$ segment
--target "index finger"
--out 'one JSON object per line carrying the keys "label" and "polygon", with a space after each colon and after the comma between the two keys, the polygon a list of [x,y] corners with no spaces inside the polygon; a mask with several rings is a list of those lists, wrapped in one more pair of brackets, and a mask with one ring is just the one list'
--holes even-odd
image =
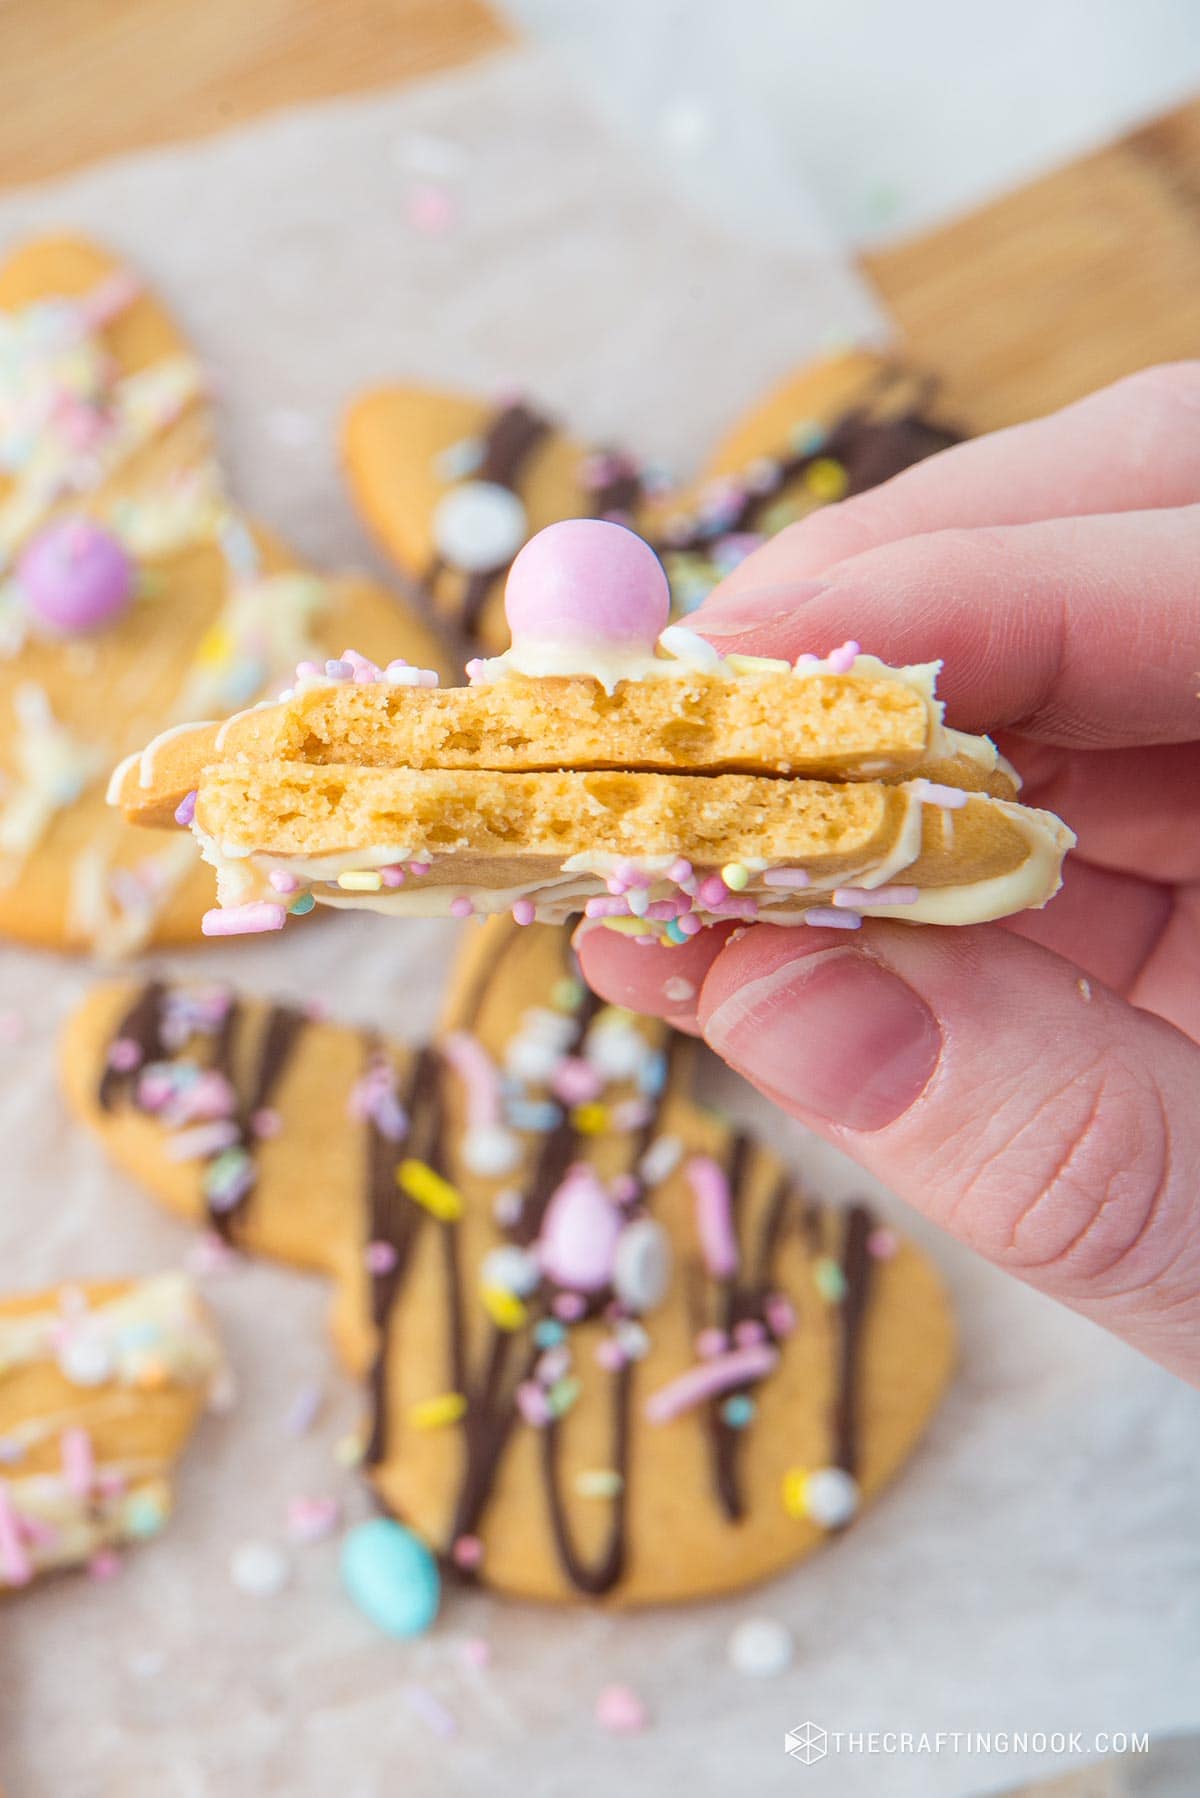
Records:
{"label": "index finger", "polygon": [[938,689],[950,724],[970,732],[1007,728],[1061,746],[1094,748],[1186,742],[1200,737],[1200,607],[1196,602],[1196,570],[1200,563],[1200,505],[1181,508],[973,529],[942,530],[883,545],[840,563],[819,581],[793,580],[770,544],[743,562],[735,605],[721,590],[688,621],[723,650],[789,658],[810,652],[823,656],[850,637],[891,665],[943,660]]}

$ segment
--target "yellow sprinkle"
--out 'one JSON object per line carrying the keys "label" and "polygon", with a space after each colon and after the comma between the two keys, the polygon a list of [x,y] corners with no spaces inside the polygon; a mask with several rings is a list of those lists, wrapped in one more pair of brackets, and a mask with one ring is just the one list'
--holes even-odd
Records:
{"label": "yellow sprinkle", "polygon": [[831,458],[819,458],[809,466],[804,476],[804,486],[813,497],[824,502],[836,501],[842,498],[848,489],[849,479],[846,469],[841,463]]}
{"label": "yellow sprinkle", "polygon": [[487,1312],[498,1328],[507,1331],[514,1331],[522,1327],[527,1317],[527,1306],[513,1294],[498,1287],[485,1286],[482,1291],[482,1301]]}
{"label": "yellow sprinkle", "polygon": [[785,1472],[782,1482],[782,1494],[783,1506],[789,1517],[795,1520],[802,1520],[807,1516],[806,1501],[806,1490],[809,1470],[795,1466]]}
{"label": "yellow sprinkle", "polygon": [[457,1221],[462,1215],[463,1201],[458,1189],[424,1162],[408,1157],[401,1162],[396,1174],[397,1183],[401,1190],[440,1220],[447,1222]]}
{"label": "yellow sprinkle", "polygon": [[223,663],[230,659],[232,647],[228,632],[223,628],[218,626],[208,631],[198,647],[197,659],[202,666],[211,666]]}
{"label": "yellow sprinkle", "polygon": [[653,926],[636,917],[615,916],[602,918],[601,922],[607,928],[621,934],[637,936],[652,934]]}
{"label": "yellow sprinkle", "polygon": [[792,666],[787,660],[777,658],[731,653],[725,657],[725,665],[738,674],[789,673]]}
{"label": "yellow sprinkle", "polygon": [[361,1437],[355,1434],[349,1434],[339,1439],[334,1445],[333,1456],[338,1465],[345,1467],[357,1466],[362,1462],[365,1452],[365,1444]]}
{"label": "yellow sprinkle", "polygon": [[363,870],[339,873],[337,885],[344,890],[368,892],[381,890],[382,884],[382,876],[378,871]]}
{"label": "yellow sprinkle", "polygon": [[750,875],[745,866],[739,863],[730,863],[721,869],[721,878],[729,889],[735,891],[742,891],[749,883]]}
{"label": "yellow sprinkle", "polygon": [[579,1104],[570,1112],[570,1122],[576,1131],[584,1135],[597,1135],[602,1133],[609,1127],[609,1113],[607,1107],[597,1102],[590,1101]]}
{"label": "yellow sprinkle", "polygon": [[414,1404],[408,1410],[408,1421],[414,1427],[421,1430],[435,1429],[458,1422],[465,1414],[468,1405],[465,1395],[459,1392],[451,1391]]}

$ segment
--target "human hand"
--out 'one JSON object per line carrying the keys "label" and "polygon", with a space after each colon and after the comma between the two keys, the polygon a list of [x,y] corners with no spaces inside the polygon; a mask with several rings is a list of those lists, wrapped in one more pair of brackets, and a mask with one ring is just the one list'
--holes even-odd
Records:
{"label": "human hand", "polygon": [[939,690],[952,726],[992,733],[1025,778],[1022,800],[1058,812],[1080,837],[1061,891],[1046,910],[975,928],[926,928],[868,919],[854,937],[823,928],[715,927],[670,950],[588,926],[578,943],[586,977],[608,999],[694,1032],[780,1106],[843,1149],[921,1211],[1006,1270],[1086,1314],[1187,1378],[1200,1381],[1200,362],[1148,369],[1046,419],[961,445],[786,530],[743,563],[688,622],[726,651],[794,657],[853,637],[890,664],[945,659]]}

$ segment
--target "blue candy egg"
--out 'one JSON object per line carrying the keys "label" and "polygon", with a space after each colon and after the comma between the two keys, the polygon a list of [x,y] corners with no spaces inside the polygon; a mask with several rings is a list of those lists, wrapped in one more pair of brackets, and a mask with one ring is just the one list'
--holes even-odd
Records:
{"label": "blue candy egg", "polygon": [[376,1518],[352,1527],[342,1540],[341,1569],[344,1586],[353,1603],[385,1634],[402,1638],[420,1635],[432,1625],[439,1607],[440,1579],[437,1563],[425,1543],[410,1530],[389,1518]]}

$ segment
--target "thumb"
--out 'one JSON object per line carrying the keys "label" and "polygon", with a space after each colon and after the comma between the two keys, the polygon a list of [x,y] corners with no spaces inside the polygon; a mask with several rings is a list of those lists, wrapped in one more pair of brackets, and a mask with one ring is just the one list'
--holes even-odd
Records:
{"label": "thumb", "polygon": [[1200,1050],[1164,1021],[1137,1010],[1050,952],[995,926],[938,931],[868,920],[851,946],[834,931],[754,929],[727,943],[707,971],[697,1004],[700,1028],[713,1049],[775,1102],[839,1146],[914,1206],[993,1262],[1100,1323],[1185,1377],[1200,1382],[1200,1233],[1194,1171],[1200,1163]]}

